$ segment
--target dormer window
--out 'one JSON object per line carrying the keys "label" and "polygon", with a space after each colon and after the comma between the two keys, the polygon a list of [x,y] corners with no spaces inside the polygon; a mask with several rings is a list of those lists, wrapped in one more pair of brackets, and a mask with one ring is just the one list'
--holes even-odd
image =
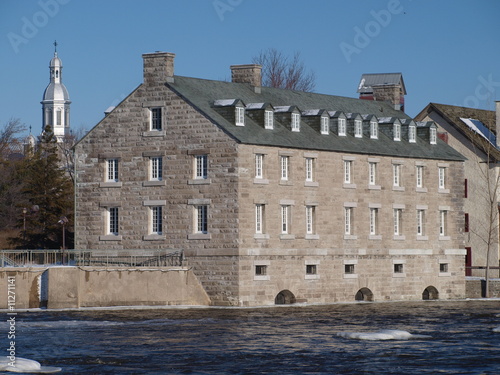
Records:
{"label": "dormer window", "polygon": [[341,136],[346,136],[346,119],[342,118],[339,118],[338,121],[338,135]]}
{"label": "dormer window", "polygon": [[291,130],[295,132],[299,132],[300,130],[300,114],[296,113],[292,113],[291,116]]}
{"label": "dormer window", "polygon": [[329,134],[329,117],[324,116],[320,118],[322,119],[321,120],[320,129],[321,134],[325,134],[325,135]]}
{"label": "dormer window", "polygon": [[244,113],[244,109],[245,108],[237,106],[239,107],[235,107],[235,125],[238,126],[244,126],[244,117],[245,111]]}
{"label": "dormer window", "polygon": [[411,143],[415,143],[416,141],[416,127],[414,125],[410,125],[408,129],[408,134],[409,142]]}
{"label": "dormer window", "polygon": [[371,121],[370,124],[370,138],[373,139],[378,139],[378,125],[377,121]]}
{"label": "dormer window", "polygon": [[360,120],[355,120],[354,123],[354,133],[355,137],[360,138],[362,138],[362,121]]}
{"label": "dormer window", "polygon": [[401,139],[401,125],[399,123],[395,123],[393,128],[394,140],[395,141],[400,141]]}
{"label": "dormer window", "polygon": [[436,128],[430,128],[430,144],[436,144],[437,142],[437,133]]}
{"label": "dormer window", "polygon": [[271,110],[265,110],[264,120],[265,124],[265,129],[273,129],[274,125],[274,112]]}

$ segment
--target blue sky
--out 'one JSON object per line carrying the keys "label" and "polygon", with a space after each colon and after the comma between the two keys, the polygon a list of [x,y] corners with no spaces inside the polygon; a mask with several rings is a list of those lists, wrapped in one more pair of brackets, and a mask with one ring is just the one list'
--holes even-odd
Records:
{"label": "blue sky", "polygon": [[465,106],[493,110],[495,100],[500,100],[500,1],[492,0],[240,0],[0,0],[0,127],[11,118],[18,118],[37,134],[41,131],[41,98],[49,80],[48,64],[54,53],[53,41],[58,41],[58,54],[63,63],[63,79],[71,98],[71,125],[73,129],[91,129],[102,117],[105,109],[118,103],[142,82],[142,54],[157,51],[175,52],[175,74],[217,80],[230,80],[230,65],[250,63],[261,50],[275,48],[288,55],[299,52],[305,65],[316,74],[316,92],[357,98],[356,88],[363,73],[379,73],[402,72],[407,89],[406,112],[413,117],[430,102]]}

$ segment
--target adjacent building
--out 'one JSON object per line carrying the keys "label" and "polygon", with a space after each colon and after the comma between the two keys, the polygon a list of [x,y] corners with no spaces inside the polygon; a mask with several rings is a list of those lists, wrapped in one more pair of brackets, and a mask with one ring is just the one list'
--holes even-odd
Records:
{"label": "adjacent building", "polygon": [[432,122],[415,122],[390,103],[262,87],[259,65],[231,65],[232,81],[228,82],[178,76],[174,74],[174,53],[144,53],[144,81],[75,145],[76,195],[75,248],[109,251],[124,249],[182,249],[187,263],[194,271],[215,305],[252,306],[299,302],[316,303],[362,300],[401,300],[465,297],[463,221],[464,157],[437,137],[437,126]]}

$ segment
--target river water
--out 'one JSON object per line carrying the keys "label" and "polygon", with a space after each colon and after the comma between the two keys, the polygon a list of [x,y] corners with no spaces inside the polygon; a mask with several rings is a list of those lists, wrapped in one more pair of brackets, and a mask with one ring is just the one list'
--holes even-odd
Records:
{"label": "river water", "polygon": [[[16,313],[16,356],[38,361],[45,366],[59,366],[62,370],[61,374],[399,374],[500,374],[500,300],[473,300],[469,301],[437,301],[360,303],[313,306],[283,306],[260,308],[188,308],[63,311],[35,310]],[[391,337],[378,332],[384,329],[402,330],[414,335],[403,339],[386,340]],[[5,334],[0,344],[8,349],[8,322],[2,321],[0,328]]]}

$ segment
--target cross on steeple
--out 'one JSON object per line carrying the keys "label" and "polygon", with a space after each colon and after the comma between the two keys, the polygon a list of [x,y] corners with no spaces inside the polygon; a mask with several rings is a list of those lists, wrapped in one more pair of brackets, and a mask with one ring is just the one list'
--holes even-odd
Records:
{"label": "cross on steeple", "polygon": [[56,40],[54,41],[55,53],[56,55],[57,53],[57,46],[58,44]]}

